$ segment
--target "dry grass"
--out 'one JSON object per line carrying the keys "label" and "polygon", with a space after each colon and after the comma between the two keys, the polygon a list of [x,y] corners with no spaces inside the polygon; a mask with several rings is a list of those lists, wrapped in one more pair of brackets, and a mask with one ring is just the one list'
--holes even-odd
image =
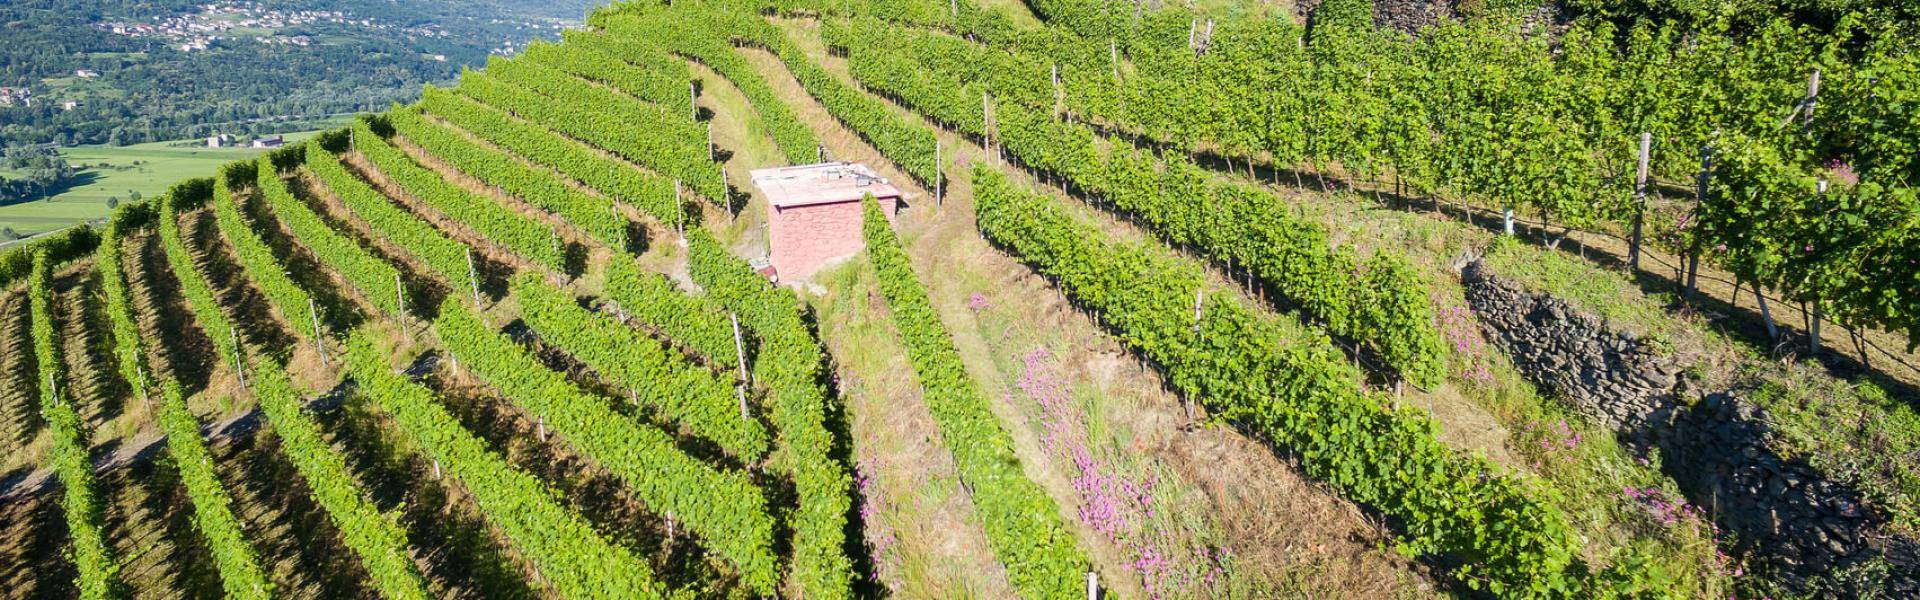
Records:
{"label": "dry grass", "polygon": [[978,523],[952,457],[929,410],[877,290],[871,264],[863,258],[822,272],[818,278],[828,293],[809,298],[819,318],[821,338],[832,357],[847,415],[859,486],[857,498],[875,577],[894,594],[910,597],[1012,597],[1010,586]]}

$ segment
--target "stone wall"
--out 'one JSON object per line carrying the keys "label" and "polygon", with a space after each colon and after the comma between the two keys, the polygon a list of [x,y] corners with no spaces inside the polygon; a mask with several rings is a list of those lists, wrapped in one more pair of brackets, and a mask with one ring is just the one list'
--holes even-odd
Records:
{"label": "stone wall", "polygon": [[1557,297],[1527,292],[1518,285],[1492,276],[1478,260],[1463,269],[1467,300],[1492,337],[1537,385],[1569,401],[1580,413],[1616,429],[1631,428],[1669,403],[1680,367],[1672,357],[1661,357],[1660,352],[1631,334],[1616,333],[1595,317],[1583,313]]}
{"label": "stone wall", "polygon": [[[1897,597],[1920,597],[1920,548],[1912,540],[1884,534],[1885,519],[1864,502],[1859,492],[1828,478],[1802,461],[1784,459],[1771,448],[1767,414],[1745,398],[1747,390],[1700,391],[1680,374],[1686,358],[1665,355],[1652,344],[1623,332],[1551,295],[1535,293],[1490,272],[1477,260],[1461,270],[1468,302],[1492,340],[1510,355],[1519,372],[1578,411],[1615,430],[1630,448],[1645,455],[1658,450],[1662,469],[1676,480],[1689,502],[1700,508],[1755,567],[1795,591],[1857,595],[1872,590],[1891,592]],[[1890,572],[1855,579],[1835,577],[1835,571],[1868,563],[1885,558]]]}

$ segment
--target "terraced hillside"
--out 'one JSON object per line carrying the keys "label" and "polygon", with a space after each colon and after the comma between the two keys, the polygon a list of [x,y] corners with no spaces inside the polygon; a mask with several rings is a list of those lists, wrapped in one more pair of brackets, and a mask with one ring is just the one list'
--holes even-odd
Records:
{"label": "terraced hillside", "polygon": [[[1054,598],[1903,596],[1920,593],[1920,418],[1905,352],[1871,363],[1865,344],[1908,331],[1896,313],[1871,316],[1856,297],[1812,301],[1861,334],[1861,357],[1783,355],[1773,312],[1743,313],[1741,287],[1763,299],[1829,292],[1732,258],[1699,266],[1699,238],[1631,249],[1650,262],[1689,256],[1685,275],[1623,264],[1597,212],[1586,233],[1529,226],[1529,217],[1567,218],[1567,205],[1518,204],[1474,165],[1445,178],[1363,123],[1333,146],[1325,122],[1270,116],[1255,135],[1196,116],[1210,104],[1169,100],[1184,85],[1267,104],[1306,97],[1265,89],[1280,73],[1253,50],[1300,46],[1300,81],[1342,81],[1370,59],[1303,39],[1374,29],[1323,4],[1307,28],[1278,13],[1119,5],[882,0],[622,2],[590,14],[587,26],[336,131],[121,207],[104,227],[76,229],[0,257],[1,575],[5,597],[993,597]],[[767,204],[750,171],[831,159],[866,163],[906,194],[895,217],[865,201],[863,252],[804,281],[768,281],[749,260],[767,255]],[[1426,37],[1479,43],[1512,32],[1476,21]],[[1331,118],[1353,96],[1316,98],[1297,113]],[[1582,179],[1548,192],[1606,196],[1603,184]],[[1246,126],[1255,111],[1234,104],[1214,117]],[[1518,232],[1485,208],[1518,206]]]}

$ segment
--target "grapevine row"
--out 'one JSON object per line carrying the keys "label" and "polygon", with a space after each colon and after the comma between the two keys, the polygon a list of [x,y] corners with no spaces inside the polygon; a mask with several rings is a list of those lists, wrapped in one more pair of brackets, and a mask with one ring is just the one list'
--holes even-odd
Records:
{"label": "grapevine row", "polygon": [[780,31],[751,12],[742,12],[729,8],[710,8],[688,12],[707,23],[708,30],[728,32],[735,42],[755,45],[770,51],[782,61],[806,91],[832,115],[923,184],[932,185],[938,183],[937,140],[931,129],[908,121],[895,113],[883,102],[842,81],[818,65]]}
{"label": "grapevine row", "polygon": [[572,295],[545,282],[539,275],[524,273],[512,279],[511,288],[520,305],[522,318],[548,342],[576,358],[601,375],[633,392],[638,402],[659,409],[663,415],[686,426],[690,430],[719,444],[723,449],[750,462],[766,454],[769,436],[762,426],[742,413],[744,402],[736,406],[736,395],[727,382],[706,370],[686,362],[682,356],[649,337],[613,319],[581,307]]}
{"label": "grapevine row", "polygon": [[406,193],[449,218],[474,230],[485,238],[535,263],[561,272],[565,267],[564,249],[555,230],[503,204],[471,192],[443,178],[440,174],[417,163],[404,152],[374,131],[368,119],[360,119],[354,125],[354,147],[377,169]]}
{"label": "grapevine row", "polygon": [[674,52],[698,61],[710,68],[738,88],[765,125],[787,161],[798,164],[816,160],[819,144],[810,127],[800,120],[758,72],[728,44],[722,33],[708,29],[693,14],[682,14],[703,10],[696,6],[670,12],[673,17],[656,19],[614,18],[600,25],[608,35],[649,40],[662,45]]}
{"label": "grapevine row", "polygon": [[[1635,137],[1650,133],[1653,175],[1691,182],[1702,169],[1702,151],[1742,161],[1709,171],[1713,186],[1704,206],[1678,217],[1675,252],[1719,263],[1744,281],[1764,283],[1851,324],[1906,332],[1910,345],[1920,345],[1919,233],[1892,216],[1920,195],[1913,126],[1920,82],[1905,35],[1855,37],[1850,25],[1829,33],[1797,27],[1788,16],[1761,13],[1749,26],[1646,20],[1621,26],[1605,21],[1580,22],[1559,36],[1528,35],[1523,21],[1499,18],[1446,21],[1411,39],[1373,29],[1365,2],[1320,11],[1310,29],[1270,19],[1227,19],[1200,51],[1191,44],[1196,16],[1176,9],[1127,20],[1095,3],[1050,0],[1035,7],[1073,32],[1028,36],[973,30],[992,43],[1034,52],[1061,65],[1068,110],[1183,147],[1207,141],[1223,154],[1290,167],[1322,168],[1335,164],[1367,178],[1392,173],[1396,188],[1422,195],[1491,198],[1510,208],[1524,205],[1569,228],[1640,219],[1647,207],[1633,198]],[[1722,228],[1691,229],[1689,221],[1718,220]],[[1810,71],[1824,75],[1816,104]],[[1019,79],[1045,81],[1031,67]],[[1823,195],[1815,186],[1824,179],[1834,188]],[[1814,226],[1774,227],[1790,221]]]}
{"label": "grapevine row", "polygon": [[557,495],[537,478],[515,468],[460,425],[458,420],[437,403],[431,391],[393,371],[379,342],[363,330],[350,336],[346,363],[363,396],[369,398],[452,477],[462,483],[491,524],[500,529],[537,568],[539,573],[563,596],[573,598],[654,598],[667,596],[645,560],[595,532],[590,525],[562,505]]}
{"label": "grapevine row", "polygon": [[310,144],[309,152],[319,153],[318,160],[309,159],[306,163],[309,169],[345,206],[368,224],[372,231],[387,238],[389,242],[418,258],[447,281],[455,284],[472,282],[468,247],[448,237],[430,224],[395,204],[370,184],[348,171],[334,151],[319,144]]}
{"label": "grapevine row", "polygon": [[1011,438],[987,406],[987,400],[974,385],[885,214],[870,195],[864,201],[863,232],[890,315],[925,391],[923,396],[958,467],[962,479],[971,485],[972,501],[996,555],[1005,564],[1014,589],[1025,598],[1070,597],[1078,588],[1078,575],[1087,561],[1060,519],[1058,505],[1036,484],[1025,477]]}
{"label": "grapevine row", "polygon": [[[175,380],[159,380],[160,400],[155,409],[155,420],[166,437],[165,441],[193,509],[192,521],[204,539],[219,573],[226,596],[237,598],[266,598],[271,587],[252,546],[246,541],[241,524],[232,511],[233,501],[214,472],[212,458],[202,438],[199,420],[188,409],[183,391]],[[112,328],[115,356],[121,376],[138,397],[150,400],[152,391],[146,368],[146,354],[130,301],[120,253],[121,235],[136,219],[152,217],[152,204],[128,204],[115,211],[104,228],[94,262],[101,278],[105,306]]]}
{"label": "grapevine row", "polygon": [[[691,189],[709,199],[718,200],[726,194],[719,167],[703,149],[705,130],[693,127],[691,121],[678,122],[658,110],[641,108],[646,104],[561,73],[554,73],[531,63],[495,59],[486,71],[466,71],[456,91],[473,99],[589,143],[666,176],[682,181]],[[595,89],[606,96],[592,94]]]}
{"label": "grapevine row", "polygon": [[891,93],[957,127],[980,124],[971,134],[993,136],[1007,151],[1034,169],[1059,176],[1142,220],[1173,243],[1198,247],[1219,262],[1245,268],[1270,288],[1325,323],[1331,333],[1360,342],[1410,382],[1423,387],[1437,385],[1445,376],[1445,349],[1433,324],[1433,309],[1416,272],[1401,257],[1382,251],[1363,261],[1350,249],[1333,245],[1322,228],[1294,217],[1268,193],[1249,185],[1216,181],[1178,154],[1160,156],[1119,143],[1104,143],[1093,128],[1060,120],[1015,101],[992,102],[992,128],[979,115],[983,106],[967,100],[977,88],[955,87],[950,80],[975,76],[970,69],[1001,73],[1017,69],[963,41],[930,34],[913,34],[868,23],[865,27],[832,35],[836,43],[853,46],[850,56],[857,77],[870,86]]}
{"label": "grapevine row", "polygon": [[16,244],[0,252],[0,287],[9,286],[28,277],[31,271],[35,254],[45,252],[51,261],[58,264],[82,257],[94,251],[99,235],[92,227],[76,226],[55,234],[39,237],[27,242]]}
{"label": "grapevine row", "polygon": [[257,164],[242,162],[221,170],[214,181],[212,206],[218,229],[233,249],[247,277],[270,301],[293,330],[307,330],[313,339],[324,339],[313,298],[288,275],[273,252],[241,215],[230,188],[229,175],[251,175]]}
{"label": "grapevine row", "polygon": [[417,108],[404,108],[388,112],[386,118],[398,134],[462,172],[560,217],[587,232],[590,236],[611,248],[625,248],[627,223],[618,213],[613,202],[577,190],[560,181],[550,172],[521,163],[509,154],[484,146],[423,117]]}
{"label": "grapevine row", "polygon": [[792,294],[775,287],[744,261],[732,255],[702,228],[688,231],[689,271],[714,301],[737,314],[744,325],[759,337],[757,358],[753,363],[756,379],[769,387],[773,402],[771,419],[777,427],[783,465],[795,482],[799,505],[792,518],[794,557],[792,578],[809,598],[846,598],[851,596],[851,567],[844,551],[846,519],[850,506],[849,480],[843,465],[831,459],[834,440],[825,423],[828,396],[821,382],[824,375],[824,354],[801,316],[805,309]]}
{"label": "grapevine row", "polygon": [[479,314],[450,297],[433,326],[439,338],[459,363],[501,391],[503,395],[553,427],[575,447],[627,483],[645,505],[678,520],[703,539],[708,547],[738,567],[746,584],[763,593],[771,593],[776,581],[776,559],[772,551],[773,523],[760,492],[744,473],[718,471],[677,449],[670,435],[616,413],[608,401],[579,390],[563,375],[547,369],[539,359],[487,325]]}
{"label": "grapevine row", "polygon": [[630,203],[664,223],[679,224],[690,217],[673,181],[604,156],[539,124],[518,120],[499,110],[445,90],[426,86],[419,106],[426,112],[441,118],[495,145],[560,172],[600,192],[607,197]]}
{"label": "grapevine row", "polygon": [[257,163],[257,186],[272,212],[292,233],[292,237],[314,254],[316,258],[365,295],[370,303],[391,315],[404,313],[403,289],[398,270],[392,265],[370,253],[357,242],[335,230],[305,203],[292,195],[271,161],[264,158]]}
{"label": "grapevine row", "polygon": [[1170,381],[1187,397],[1207,405],[1215,414],[1239,423],[1299,457],[1310,476],[1325,481],[1353,501],[1375,508],[1406,528],[1404,546],[1419,554],[1444,554],[1462,559],[1453,574],[1473,586],[1501,595],[1565,593],[1578,584],[1577,543],[1564,515],[1527,480],[1500,472],[1484,459],[1463,456],[1435,438],[1432,423],[1413,411],[1392,409],[1357,388],[1358,373],[1323,336],[1248,309],[1228,295],[1210,294],[1201,272],[1193,265],[1152,253],[1142,246],[1118,244],[1055,208],[1045,197],[1017,186],[993,170],[976,166],[973,176],[979,227],[988,238],[1054,281],[1073,301],[1087,307],[1125,343],[1164,368]]}
{"label": "grapevine row", "polygon": [[636,261],[627,257],[616,257],[607,264],[605,289],[608,296],[622,311],[642,323],[660,330],[665,336],[722,369],[738,369],[740,364],[730,322],[719,308],[702,298],[683,293],[664,275],[648,272]]}
{"label": "grapevine row", "polygon": [[80,597],[89,599],[119,597],[125,594],[118,577],[120,566],[104,538],[104,513],[82,420],[60,386],[67,378],[53,322],[52,273],[54,266],[43,250],[35,253],[27,285],[33,347],[38,366],[41,412],[51,434],[52,443],[47,460],[62,483],[63,491],[62,502],[78,574],[77,585]]}
{"label": "grapevine row", "polygon": [[[676,111],[692,102],[692,77],[686,63],[666,59],[665,51],[636,40],[626,43],[595,32],[584,30],[569,30],[563,33],[564,45],[534,43],[522,55],[522,59],[579,77],[600,83],[634,97],[657,105],[666,110]],[[642,60],[647,66],[637,66],[628,60]],[[658,60],[646,60],[649,55]],[[689,110],[681,114],[694,115]]]}
{"label": "grapevine row", "polygon": [[389,598],[429,598],[426,583],[410,557],[405,532],[391,514],[383,513],[371,502],[348,471],[344,457],[327,443],[317,422],[303,412],[305,402],[282,367],[267,360],[248,360],[238,343],[235,326],[221,310],[210,285],[198,271],[180,236],[176,211],[187,198],[169,194],[163,201],[159,227],[165,252],[191,312],[235,371],[243,373],[267,419],[281,440],[283,451],[343,536],[344,544],[355,552],[381,592]]}

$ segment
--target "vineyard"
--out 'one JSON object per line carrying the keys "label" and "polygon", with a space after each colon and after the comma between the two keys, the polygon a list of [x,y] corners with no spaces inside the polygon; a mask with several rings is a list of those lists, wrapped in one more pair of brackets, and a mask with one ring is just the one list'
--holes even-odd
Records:
{"label": "vineyard", "polygon": [[[1896,597],[1920,596],[1920,72],[1910,7],[1846,2],[1733,10],[1664,2],[1462,3],[1408,26],[1409,2],[1130,4],[1076,0],[627,0],[593,11],[586,26],[424,89],[418,100],[119,207],[109,218],[0,253],[0,598],[639,598]],[[768,275],[785,207],[766,191],[766,169],[836,161],[865,164],[902,196],[844,203],[863,248],[802,281]]]}

